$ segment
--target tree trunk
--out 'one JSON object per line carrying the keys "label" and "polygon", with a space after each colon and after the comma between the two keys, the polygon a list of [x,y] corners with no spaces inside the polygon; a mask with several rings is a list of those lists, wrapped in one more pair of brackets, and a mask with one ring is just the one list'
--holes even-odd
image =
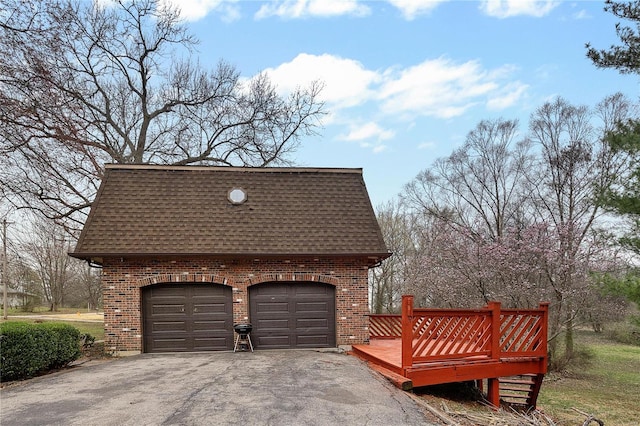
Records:
{"label": "tree trunk", "polygon": [[573,315],[570,309],[567,314],[568,316],[565,328],[565,358],[568,360],[572,360],[574,353],[574,330]]}

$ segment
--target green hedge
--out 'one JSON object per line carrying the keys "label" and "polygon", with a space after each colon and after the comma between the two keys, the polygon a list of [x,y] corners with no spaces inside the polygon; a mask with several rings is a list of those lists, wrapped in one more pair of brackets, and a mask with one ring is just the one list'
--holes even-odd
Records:
{"label": "green hedge", "polygon": [[80,344],[80,331],[65,323],[47,323],[33,324],[21,322],[5,322],[0,325],[0,381],[16,380],[33,376],[41,372],[62,367],[77,359],[81,355]]}

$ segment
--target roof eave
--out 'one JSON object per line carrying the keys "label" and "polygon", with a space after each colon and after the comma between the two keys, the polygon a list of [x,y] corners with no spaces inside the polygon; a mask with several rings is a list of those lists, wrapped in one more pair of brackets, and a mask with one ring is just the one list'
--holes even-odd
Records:
{"label": "roof eave", "polygon": [[287,252],[279,253],[250,253],[252,252],[239,253],[151,253],[103,252],[105,253],[95,252],[70,252],[69,255],[75,258],[95,262],[101,264],[105,258],[160,258],[164,259],[171,258],[205,258],[228,259],[248,259],[259,260],[291,258],[365,258],[370,259],[372,263],[376,263],[386,259],[393,254],[390,252],[365,252],[331,253],[327,252],[317,253],[291,253]]}

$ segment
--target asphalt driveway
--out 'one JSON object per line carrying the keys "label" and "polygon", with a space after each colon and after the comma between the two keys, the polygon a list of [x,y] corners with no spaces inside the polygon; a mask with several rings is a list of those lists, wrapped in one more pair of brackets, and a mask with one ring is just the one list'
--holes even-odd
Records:
{"label": "asphalt driveway", "polygon": [[5,425],[325,425],[427,425],[422,409],[406,394],[397,389],[355,357],[332,352],[286,351],[227,352],[172,354],[147,354],[110,361],[37,378],[0,390],[0,424]]}

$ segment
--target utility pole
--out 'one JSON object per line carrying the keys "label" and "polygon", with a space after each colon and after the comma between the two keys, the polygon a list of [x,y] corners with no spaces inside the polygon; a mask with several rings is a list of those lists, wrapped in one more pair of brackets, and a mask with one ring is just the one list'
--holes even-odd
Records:
{"label": "utility pole", "polygon": [[3,284],[3,319],[7,320],[8,298],[8,271],[7,248],[7,227],[8,223],[6,217],[3,220],[3,272],[2,276]]}

